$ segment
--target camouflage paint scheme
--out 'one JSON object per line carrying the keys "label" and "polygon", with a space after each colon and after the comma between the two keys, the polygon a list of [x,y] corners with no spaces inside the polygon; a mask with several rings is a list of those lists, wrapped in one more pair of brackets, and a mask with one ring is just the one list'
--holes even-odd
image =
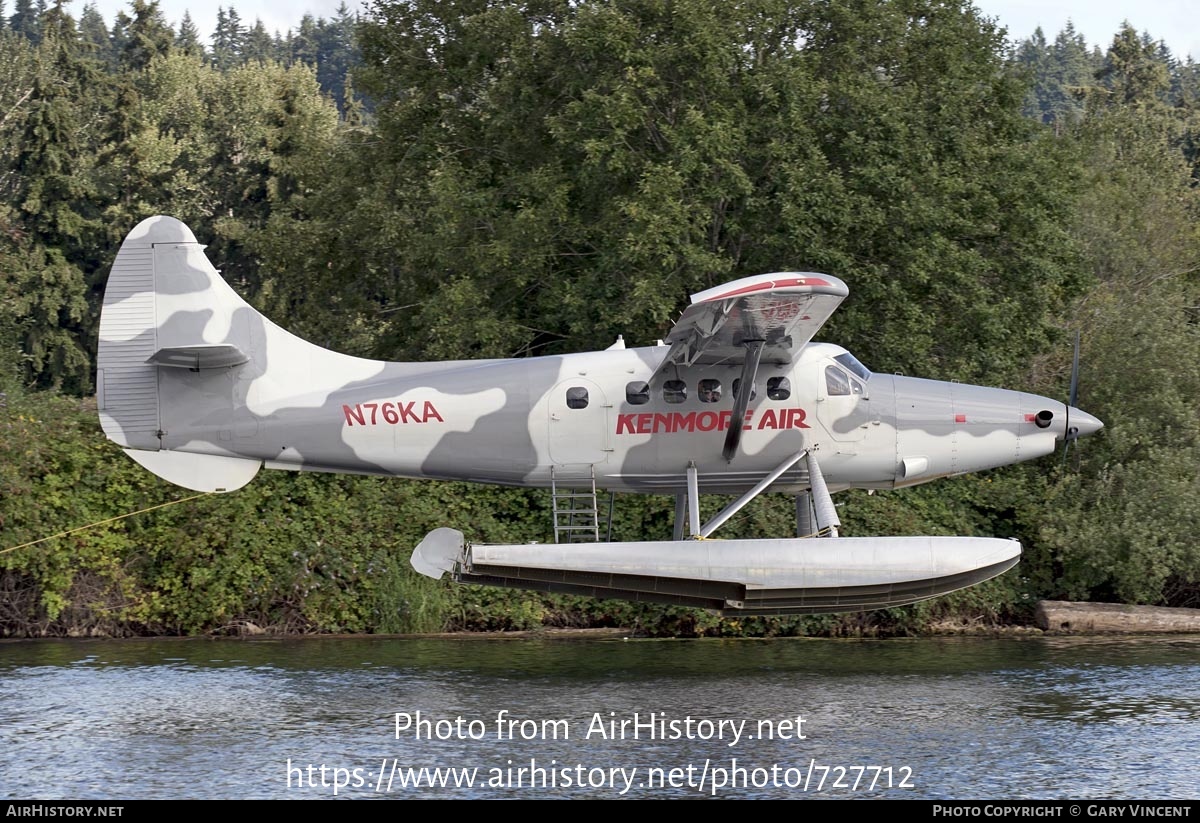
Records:
{"label": "camouflage paint scheme", "polygon": [[[746,278],[697,294],[667,337],[654,347],[626,348],[620,340],[608,350],[548,357],[426,363],[389,363],[346,356],[303,341],[262,316],[226,285],[187,226],[161,215],[141,222],[120,246],[106,289],[101,320],[97,382],[100,417],[105,434],[145,467],[179,485],[202,491],[233,491],[251,480],[261,467],[441,479],[530,487],[587,482],[608,490],[687,495],[689,466],[694,466],[700,493],[745,493],[791,458],[794,463],[767,490],[804,496],[814,484],[809,472],[816,464],[829,490],[897,488],[1048,455],[1067,434],[1087,435],[1101,428],[1100,420],[1058,401],[1022,392],[869,372],[840,346],[809,341],[849,292],[839,279],[818,273],[779,273]],[[824,546],[805,561],[789,557],[797,542],[713,541],[706,572],[660,543],[607,544],[595,566],[560,576],[567,560],[546,550],[494,546],[491,565],[472,572],[470,549],[455,531],[414,554],[414,567],[435,577],[444,570],[480,582],[732,608],[752,607],[765,613],[832,611],[911,602],[991,577],[1016,563],[1020,546],[986,538],[955,538],[934,548],[902,538],[842,539],[843,554],[860,556],[861,573],[852,580]],[[897,549],[909,552],[921,569],[874,574]],[[755,392],[739,409],[733,382],[749,380]],[[769,575],[738,560],[756,554],[771,558]],[[718,594],[701,598],[687,589],[700,579]],[[597,589],[593,580],[601,571],[624,581]],[[535,567],[549,568],[521,581],[514,569]],[[812,593],[844,592],[818,607]],[[902,581],[906,594],[876,595]],[[701,397],[705,388],[720,388],[718,399]]]}
{"label": "camouflage paint scheme", "polygon": [[[742,372],[738,361],[668,364],[670,345],[509,360],[391,363],[349,357],[301,341],[255,311],[224,283],[187,227],[171,217],[153,217],[136,226],[120,248],[106,292],[100,332],[98,387],[101,421],[107,436],[128,449],[211,455],[273,468],[462,480],[518,486],[549,487],[552,466],[559,481],[595,473],[597,486],[620,491],[674,493],[686,490],[686,466],[695,462],[702,492],[742,492],[791,454],[805,448],[817,450],[830,489],[899,487],[1043,456],[1052,452],[1070,424],[1085,435],[1101,427],[1099,420],[1049,398],[1014,391],[876,373],[863,380],[835,359],[847,351],[832,344],[804,344],[791,360],[760,364],[737,455],[727,462],[720,453],[735,401],[730,387]],[[231,346],[249,360],[236,366],[212,365],[197,354],[201,368],[169,367],[148,362],[159,350]],[[809,486],[804,468],[787,472],[771,490],[798,493]],[[668,379],[682,380],[689,393],[682,403],[665,403],[662,385]],[[701,380],[718,380],[723,394],[717,402],[701,403],[696,388]],[[791,389],[787,399],[770,400],[764,387],[774,377],[786,378]],[[649,401],[637,406],[627,401],[627,385],[649,383]],[[829,371],[854,384],[852,395],[832,395]],[[587,389],[587,407],[568,408],[567,390]],[[1035,415],[1049,413],[1050,425],[1039,428]]]}

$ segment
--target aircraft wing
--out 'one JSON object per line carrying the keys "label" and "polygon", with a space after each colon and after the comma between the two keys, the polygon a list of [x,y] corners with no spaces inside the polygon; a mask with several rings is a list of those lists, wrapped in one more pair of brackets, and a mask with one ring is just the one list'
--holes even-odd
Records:
{"label": "aircraft wing", "polygon": [[740,365],[745,362],[752,343],[761,342],[761,362],[779,364],[791,363],[848,294],[847,286],[837,278],[824,274],[786,272],[747,277],[692,295],[691,302],[665,340],[671,347],[659,370],[696,364]]}

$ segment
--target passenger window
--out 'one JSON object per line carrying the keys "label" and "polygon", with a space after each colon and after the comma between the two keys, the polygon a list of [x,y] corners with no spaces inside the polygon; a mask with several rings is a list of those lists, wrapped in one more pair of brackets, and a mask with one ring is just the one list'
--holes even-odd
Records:
{"label": "passenger window", "polygon": [[663,395],[665,402],[673,404],[679,404],[685,402],[687,398],[687,387],[685,381],[675,380],[667,380],[663,386]]}
{"label": "passenger window", "polygon": [[827,366],[826,371],[827,393],[831,396],[847,396],[851,394],[850,382],[848,376],[841,370],[833,366]]}
{"label": "passenger window", "polygon": [[770,400],[787,400],[790,396],[790,381],[785,377],[768,378],[767,387],[767,394]]}
{"label": "passenger window", "polygon": [[699,384],[699,397],[702,403],[714,403],[719,401],[721,397],[721,385],[718,379],[702,379]]}
{"label": "passenger window", "polygon": [[567,389],[566,394],[566,402],[569,409],[582,409],[588,407],[588,392],[586,388],[580,387],[572,387]]}
{"label": "passenger window", "polygon": [[635,381],[627,383],[626,390],[626,399],[629,404],[634,405],[640,405],[648,403],[650,399],[650,391],[648,382]]}
{"label": "passenger window", "polygon": [[[739,394],[741,379],[737,377],[732,384],[732,394],[735,399],[739,397]],[[753,402],[757,396],[757,390],[753,383],[751,384],[750,401]]]}

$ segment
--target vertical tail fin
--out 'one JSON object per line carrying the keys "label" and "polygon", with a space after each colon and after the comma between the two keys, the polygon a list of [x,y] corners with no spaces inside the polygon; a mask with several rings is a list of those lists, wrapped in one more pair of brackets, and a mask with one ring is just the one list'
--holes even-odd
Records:
{"label": "vertical tail fin", "polygon": [[[297,442],[268,438],[266,432],[281,414],[299,414],[324,407],[330,395],[357,381],[373,380],[389,368],[397,374],[403,366],[339,354],[300,339],[265,318],[228,286],[204,254],[204,248],[183,222],[159,215],[143,221],[129,233],[118,252],[105,293],[101,317],[97,383],[100,418],[105,433],[145,467],[172,482],[198,490],[234,490],[249,481],[265,460],[276,461],[285,448],[297,453]],[[337,451],[344,447],[337,432],[314,435],[303,444],[314,450]]]}
{"label": "vertical tail fin", "polygon": [[[163,410],[160,394],[164,369],[227,369],[246,363],[250,349],[248,330],[235,328],[232,319],[239,308],[250,309],[220,278],[187,226],[172,217],[158,216],[143,221],[129,233],[119,250],[106,287],[102,309],[98,355],[97,396],[101,425],[106,435],[146,468],[179,485],[203,491],[232,490],[250,482],[262,461],[221,452],[218,447],[205,454],[166,451]],[[216,414],[233,415],[232,392],[217,393]]]}

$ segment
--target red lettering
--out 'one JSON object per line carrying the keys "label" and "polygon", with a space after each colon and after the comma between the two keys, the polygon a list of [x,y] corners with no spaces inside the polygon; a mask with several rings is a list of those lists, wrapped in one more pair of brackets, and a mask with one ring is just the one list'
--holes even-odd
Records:
{"label": "red lettering", "polygon": [[804,410],[799,408],[787,409],[788,415],[787,428],[809,428],[809,426],[804,422],[806,415]]}
{"label": "red lettering", "polygon": [[353,408],[347,405],[342,406],[345,417],[346,425],[350,426],[354,425],[354,420],[359,425],[366,425],[362,412],[360,407],[356,404]]}
{"label": "red lettering", "polygon": [[799,311],[799,305],[792,303],[782,303],[768,308],[764,313],[764,319],[770,322],[782,323],[794,318]]}
{"label": "red lettering", "polygon": [[[726,430],[732,425],[732,411],[706,411],[682,413],[626,413],[617,415],[616,434],[647,434]],[[806,411],[798,408],[778,409],[767,408],[759,417],[755,426],[756,409],[749,409],[745,412],[742,428],[747,431],[755,429],[811,428],[806,422]],[[349,407],[343,406],[349,424],[353,414],[361,419],[362,415]],[[426,415],[442,420],[430,403],[426,402]],[[411,413],[404,404],[400,404],[399,409],[403,423]],[[362,404],[368,408],[372,404]]]}
{"label": "red lettering", "polygon": [[[380,424],[382,416],[382,422],[393,425],[411,423],[424,423],[433,420],[444,423],[445,421],[431,401],[424,401],[420,415],[414,409],[415,401],[407,403],[396,403],[389,400],[382,403],[366,403],[342,406],[346,426],[358,425],[363,426]],[[369,421],[365,410],[370,410]]]}
{"label": "red lettering", "polygon": [[445,422],[434,406],[430,401],[425,401],[423,409],[423,418],[421,422],[427,422],[431,419],[435,419],[439,422]]}

